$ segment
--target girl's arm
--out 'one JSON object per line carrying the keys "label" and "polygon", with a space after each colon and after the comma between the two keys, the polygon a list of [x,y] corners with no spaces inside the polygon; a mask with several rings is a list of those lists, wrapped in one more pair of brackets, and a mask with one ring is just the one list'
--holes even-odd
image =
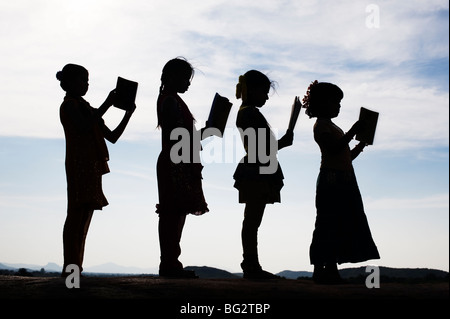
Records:
{"label": "girl's arm", "polygon": [[[334,153],[338,152],[348,145],[355,135],[361,130],[363,126],[363,122],[359,121],[356,121],[349,131],[342,136],[337,142],[333,141],[332,142],[332,138],[328,138],[325,136],[330,134],[328,133],[324,133],[322,139],[323,143],[330,152]],[[360,151],[359,150],[358,155]]]}
{"label": "girl's arm", "polygon": [[126,111],[123,118],[117,127],[112,131],[104,124],[103,123],[102,129],[104,137],[110,142],[115,144],[120,137],[124,131],[131,117],[131,116],[136,108],[135,104],[134,107],[130,110]]}
{"label": "girl's arm", "polygon": [[207,124],[209,123],[206,123],[205,127],[204,127],[200,129],[201,139],[202,141],[207,138],[213,136],[215,136],[215,134],[212,134],[211,131],[206,134],[205,135],[205,131],[209,128]]}
{"label": "girl's arm", "polygon": [[354,160],[363,150],[366,145],[366,143],[364,142],[359,142],[351,151],[351,159]]}
{"label": "girl's arm", "polygon": [[102,117],[111,106],[115,103],[116,99],[116,91],[114,90],[112,90],[104,102],[96,111],[97,115],[100,117]]}
{"label": "girl's arm", "polygon": [[[351,159],[354,160],[363,150],[367,145],[365,142],[361,141],[351,150]],[[364,129],[364,125],[365,125],[364,121],[360,120],[354,124],[348,133],[353,134],[352,137],[356,135],[356,134]]]}
{"label": "girl's arm", "polygon": [[294,135],[293,130],[289,130],[289,128],[286,133],[283,137],[278,140],[278,150],[279,150],[285,147],[289,146],[293,144],[293,139]]}

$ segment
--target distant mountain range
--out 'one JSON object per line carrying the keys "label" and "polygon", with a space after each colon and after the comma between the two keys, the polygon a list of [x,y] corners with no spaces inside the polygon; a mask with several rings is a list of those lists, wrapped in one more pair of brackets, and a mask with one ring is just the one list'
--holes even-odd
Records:
{"label": "distant mountain range", "polygon": [[[380,266],[380,274],[381,278],[392,278],[409,280],[412,279],[442,279],[449,278],[449,272],[435,269],[421,268],[393,268]],[[84,274],[101,275],[154,275],[158,273],[156,268],[150,269],[146,269],[135,267],[126,267],[111,263],[108,263],[100,265],[86,268]],[[226,279],[241,278],[243,273],[231,273],[224,270],[206,266],[189,266],[185,269],[194,270],[200,278],[211,279]],[[49,263],[45,266],[41,266],[28,264],[18,264],[0,263],[0,271],[14,272],[20,269],[25,269],[31,272],[61,273],[62,267],[54,263]],[[341,278],[349,278],[366,277],[370,274],[366,272],[366,267],[358,267],[356,268],[348,268],[340,269]],[[304,271],[298,271],[285,270],[276,274],[287,279],[308,278],[312,277],[312,272]]]}
{"label": "distant mountain range", "polygon": [[[153,274],[158,273],[158,268],[148,268],[130,267],[118,265],[110,262],[111,263],[107,263],[95,266],[85,268],[83,272],[90,273],[117,274]],[[32,271],[39,271],[43,269],[47,272],[55,272],[62,273],[62,266],[60,266],[55,263],[50,262],[46,265],[42,266],[30,264],[22,264],[18,263],[14,264],[8,263],[0,263],[0,270],[17,270],[23,268]]]}
{"label": "distant mountain range", "polygon": [[40,266],[31,264],[15,263],[17,264],[4,263],[0,263],[0,270],[17,270],[21,268],[23,268],[32,271],[39,271],[44,268],[46,270],[44,271],[55,272],[61,272],[62,268],[63,267],[59,266],[55,263],[49,263],[44,266]]}

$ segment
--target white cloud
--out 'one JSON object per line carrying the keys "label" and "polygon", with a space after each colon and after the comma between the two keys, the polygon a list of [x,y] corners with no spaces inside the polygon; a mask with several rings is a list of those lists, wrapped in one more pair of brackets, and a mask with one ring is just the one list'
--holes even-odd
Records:
{"label": "white cloud", "polygon": [[[168,59],[181,55],[189,59],[199,70],[189,91],[184,96],[202,126],[205,121],[212,98],[216,91],[229,97],[235,105],[241,103],[233,98],[236,78],[250,68],[259,68],[279,83],[278,94],[273,95],[264,111],[273,127],[282,129],[287,121],[288,111],[295,95],[302,96],[309,83],[314,79],[335,82],[344,89],[346,96],[344,103],[346,107],[339,119],[345,130],[357,116],[359,106],[366,105],[382,112],[377,140],[380,148],[407,148],[431,145],[448,146],[448,91],[444,92],[433,81],[427,82],[431,75],[413,69],[417,63],[425,64],[448,56],[448,33],[448,5],[446,1],[406,2],[379,1],[380,28],[369,29],[366,24],[368,3],[347,1],[330,2],[318,1],[194,1],[45,1],[5,2],[2,12],[2,52],[0,88],[6,106],[1,109],[0,134],[42,137],[63,137],[57,111],[63,95],[54,75],[65,63],[73,62],[85,65],[90,71],[90,90],[86,97],[93,106],[98,106],[114,86],[118,74],[140,82],[137,102],[138,108],[123,138],[157,138],[155,108],[161,68]],[[121,113],[110,117],[117,121]]]}
{"label": "white cloud", "polygon": [[449,194],[435,194],[430,196],[419,198],[382,198],[374,200],[366,199],[366,205],[370,207],[371,210],[376,211],[382,211],[387,209],[391,211],[399,211],[401,210],[406,211],[410,210],[419,211],[436,211],[434,210],[448,211],[449,203]]}

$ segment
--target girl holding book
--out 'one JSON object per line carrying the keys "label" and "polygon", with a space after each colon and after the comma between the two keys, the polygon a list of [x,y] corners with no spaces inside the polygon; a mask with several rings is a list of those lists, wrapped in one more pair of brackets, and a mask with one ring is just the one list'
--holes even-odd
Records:
{"label": "girl holding book", "polygon": [[94,210],[100,210],[109,203],[102,191],[102,175],[109,172],[108,164],[109,156],[105,139],[114,144],[123,133],[136,106],[134,104],[126,111],[122,120],[116,128],[112,131],[106,126],[102,118],[105,113],[116,101],[116,90],[111,91],[103,104],[97,109],[93,108],[83,97],[88,92],[88,72],[84,67],[73,64],[67,64],[56,76],[60,83],[61,88],[66,92],[63,103],[60,107],[60,119],[64,129],[66,144],[66,154],[65,163],[67,182],[68,206],[63,232],[64,265],[62,276],[66,275],[65,270],[67,265],[76,264],[82,272],[82,266],[84,254],[85,241]]}
{"label": "girl holding book", "polygon": [[236,124],[240,131],[246,154],[238,165],[234,175],[235,182],[234,186],[239,192],[239,203],[245,203],[244,218],[241,232],[243,251],[243,260],[241,264],[244,274],[244,278],[263,279],[270,279],[278,277],[262,269],[258,259],[257,235],[263,216],[266,205],[280,202],[280,194],[284,177],[276,156],[277,151],[293,143],[293,131],[289,130],[278,142],[267,121],[259,110],[268,100],[268,94],[273,85],[266,75],[256,70],[251,70],[239,77],[239,82],[236,87],[236,97],[242,99],[242,104],[238,112]]}
{"label": "girl holding book", "polygon": [[[161,129],[162,149],[157,162],[157,174],[159,198],[159,202],[156,206],[156,212],[159,216],[159,235],[161,256],[159,274],[163,276],[177,278],[196,278],[195,272],[184,270],[182,264],[178,259],[181,253],[180,242],[187,214],[201,215],[209,211],[202,189],[202,176],[201,172],[203,167],[199,161],[200,141],[194,138],[195,120],[187,105],[179,95],[187,91],[194,73],[194,69],[188,61],[180,58],[176,58],[167,62],[162,70],[161,83],[157,104],[158,127]],[[188,147],[180,149],[181,153],[186,152],[190,154],[176,154],[177,156],[181,155],[182,161],[175,160],[171,151],[174,145],[181,142],[170,138],[172,131],[177,129],[189,132]]]}
{"label": "girl holding book", "polygon": [[349,143],[364,127],[364,123],[360,121],[356,122],[346,134],[331,120],[339,115],[343,94],[342,90],[334,84],[314,81],[309,87],[303,101],[306,113],[311,118],[316,117],[317,119],[313,129],[315,142],[320,146],[322,158],[316,189],[316,204],[317,212],[314,232],[310,249],[310,260],[314,267],[313,279],[316,283],[329,284],[342,283],[336,264],[348,262],[355,263],[380,258],[378,251],[371,234],[365,213],[352,162],[362,151],[366,145],[363,141],[350,150]]}

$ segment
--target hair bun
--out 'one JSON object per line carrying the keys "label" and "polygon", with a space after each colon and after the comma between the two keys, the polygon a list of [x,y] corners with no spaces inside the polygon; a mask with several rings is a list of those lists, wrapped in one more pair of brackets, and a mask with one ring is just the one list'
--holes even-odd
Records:
{"label": "hair bun", "polygon": [[62,81],[63,77],[63,72],[62,71],[58,71],[56,74],[56,78],[60,81]]}

